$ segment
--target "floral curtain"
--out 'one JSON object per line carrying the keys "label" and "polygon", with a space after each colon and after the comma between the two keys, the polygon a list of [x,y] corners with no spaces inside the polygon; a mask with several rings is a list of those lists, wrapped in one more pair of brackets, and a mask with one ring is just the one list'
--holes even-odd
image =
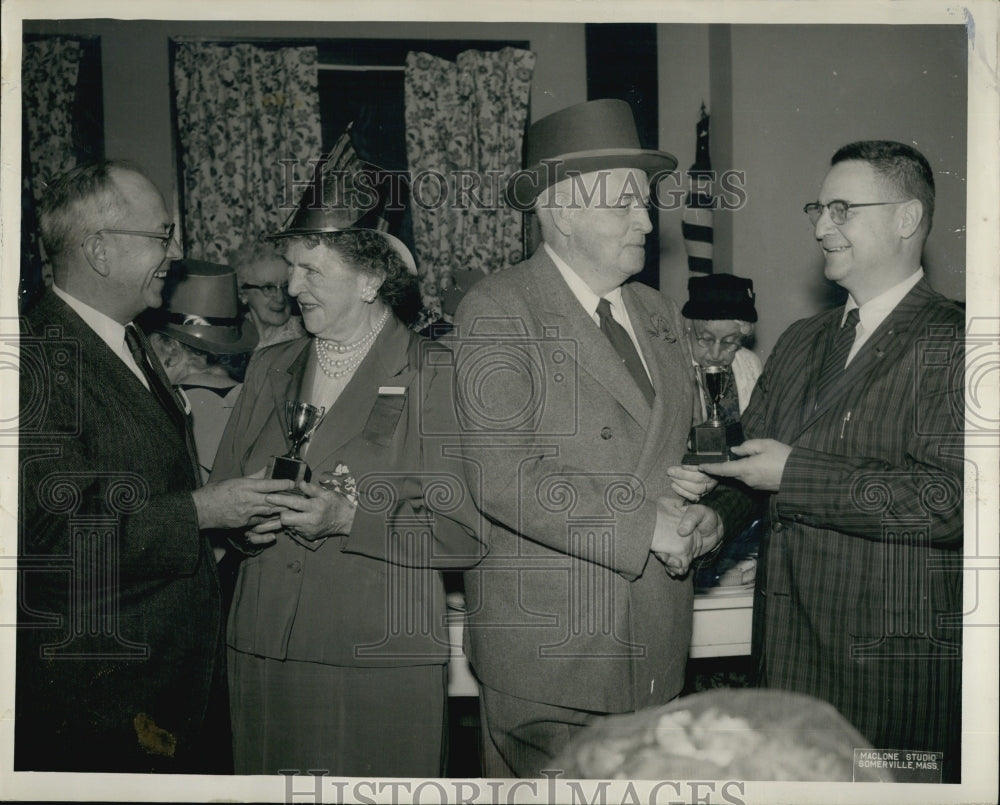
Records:
{"label": "floral curtain", "polygon": [[24,43],[22,67],[22,103],[27,140],[28,157],[32,167],[31,178],[34,201],[40,200],[46,182],[76,165],[73,131],[73,109],[82,52],[79,40],[57,37],[49,37]]}
{"label": "floral curtain", "polygon": [[462,285],[462,273],[477,269],[487,274],[521,259],[521,213],[506,206],[502,199],[506,180],[521,167],[522,141],[528,114],[529,93],[535,57],[532,52],[508,47],[496,52],[464,51],[452,62],[423,53],[408,53],[405,70],[405,113],[407,156],[412,179],[411,211],[424,306],[438,316],[442,314],[442,293],[456,284]]}
{"label": "floral curtain", "polygon": [[83,49],[80,40],[54,36],[26,41],[23,47],[22,71],[22,210],[20,303],[27,304],[40,293],[46,280],[39,242],[35,209],[48,181],[73,167],[77,161],[74,139],[74,119],[73,110]]}
{"label": "floral curtain", "polygon": [[220,262],[245,239],[278,229],[295,205],[305,185],[310,179],[322,148],[317,73],[316,47],[266,48],[249,44],[222,45],[199,42],[178,42],[175,53],[174,72],[179,139],[181,144],[184,194],[183,219],[186,254],[196,259]]}

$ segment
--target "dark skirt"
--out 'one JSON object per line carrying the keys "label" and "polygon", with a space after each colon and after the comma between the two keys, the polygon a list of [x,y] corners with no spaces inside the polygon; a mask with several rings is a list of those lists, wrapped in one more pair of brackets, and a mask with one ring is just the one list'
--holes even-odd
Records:
{"label": "dark skirt", "polygon": [[349,667],[264,658],[229,649],[230,700],[232,713],[234,768],[237,775],[263,774],[276,775],[282,772],[321,770],[332,776],[383,777],[442,777],[446,728],[447,679],[445,665],[424,665],[404,667]]}

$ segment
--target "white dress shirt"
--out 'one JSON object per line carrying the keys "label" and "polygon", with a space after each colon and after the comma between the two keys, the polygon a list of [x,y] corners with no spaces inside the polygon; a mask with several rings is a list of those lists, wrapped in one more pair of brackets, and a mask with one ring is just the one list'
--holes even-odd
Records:
{"label": "white dress shirt", "polygon": [[848,355],[845,365],[849,365],[862,346],[909,292],[924,277],[924,272],[922,268],[901,282],[859,307],[851,295],[845,305],[841,326],[852,308],[859,308],[859,322],[855,331],[855,339],[851,350]]}
{"label": "white dress shirt", "polygon": [[[597,312],[597,306],[601,298],[580,277],[548,244],[543,242],[544,247],[573,294],[598,326],[600,322]],[[639,356],[648,377],[649,368],[638,342],[623,301],[620,285],[605,295],[610,305],[612,318],[626,330]]]}

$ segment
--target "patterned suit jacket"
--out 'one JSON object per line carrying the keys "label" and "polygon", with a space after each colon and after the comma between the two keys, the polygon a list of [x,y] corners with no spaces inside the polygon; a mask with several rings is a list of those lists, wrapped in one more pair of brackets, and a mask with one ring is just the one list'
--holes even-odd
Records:
{"label": "patterned suit jacket", "polygon": [[[858,352],[836,387],[820,400],[814,390],[823,357],[844,312],[842,307],[793,324],[777,342],[742,420],[747,438],[773,438],[792,446],[779,491],[768,498],[770,527],[763,540],[755,597],[753,649],[763,685],[811,694],[834,704],[877,748],[945,751],[945,771],[956,770],[960,718],[963,509],[963,417],[964,315],[959,306],[934,293],[924,279],[915,286]],[[748,499],[722,487],[705,501],[723,510],[728,534],[739,526],[737,511]]]}
{"label": "patterned suit jacket", "polygon": [[155,397],[70,307],[50,292],[22,319],[20,393],[19,590],[15,748],[16,769],[121,772],[203,770],[204,741],[217,744],[219,737],[203,734],[210,689],[224,680],[220,592],[213,554],[199,528],[191,492],[198,484],[196,465],[181,435]]}
{"label": "patterned suit jacket", "polygon": [[681,461],[692,420],[695,380],[676,305],[656,291],[640,284],[626,284],[622,294],[657,396],[651,409],[603,332],[578,302],[543,249],[527,261],[481,280],[464,298],[456,314],[456,385],[462,446],[471,492],[488,522],[485,537],[489,551],[481,565],[465,574],[467,605],[466,653],[478,678],[487,686],[525,699],[596,712],[623,712],[669,700],[681,690],[691,634],[693,589],[691,579],[673,580],[650,551],[658,496],[674,497],[664,470]]}

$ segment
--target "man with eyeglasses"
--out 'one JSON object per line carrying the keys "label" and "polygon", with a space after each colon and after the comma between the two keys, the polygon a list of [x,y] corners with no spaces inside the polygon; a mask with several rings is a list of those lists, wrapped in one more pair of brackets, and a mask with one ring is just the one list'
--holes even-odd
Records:
{"label": "man with eyeglasses", "polygon": [[182,255],[163,198],[147,177],[128,164],[111,162],[79,166],[51,183],[39,207],[42,241],[53,268],[54,284],[21,319],[18,629],[14,768],[33,771],[221,773],[231,769],[219,579],[205,529],[242,527],[276,510],[265,501],[268,493],[289,488],[292,482],[247,477],[202,486],[187,413],[135,319],[145,308],[158,308],[170,261]]}
{"label": "man with eyeglasses", "polygon": [[[835,154],[816,201],[804,206],[825,259],[824,274],[849,292],[846,305],[793,324],[777,342],[742,419],[748,441],[733,450],[747,458],[701,468],[706,473],[742,481],[763,497],[770,523],[762,542],[754,609],[753,651],[761,685],[807,693],[829,701],[877,748],[920,758],[922,766],[902,768],[899,779],[958,782],[960,771],[963,496],[963,421],[964,315],[960,307],[931,290],[920,264],[934,209],[934,180],[928,161],[914,148],[897,142],[867,141],[846,145]],[[751,497],[722,485],[703,500],[722,512],[729,534],[739,529],[751,510]]]}
{"label": "man with eyeglasses", "polygon": [[270,240],[252,239],[247,241],[229,255],[228,263],[237,273],[240,303],[246,308],[246,317],[256,327],[259,337],[257,350],[273,344],[295,339],[305,334],[300,316],[293,311],[291,298],[288,294],[288,269],[282,255]]}

